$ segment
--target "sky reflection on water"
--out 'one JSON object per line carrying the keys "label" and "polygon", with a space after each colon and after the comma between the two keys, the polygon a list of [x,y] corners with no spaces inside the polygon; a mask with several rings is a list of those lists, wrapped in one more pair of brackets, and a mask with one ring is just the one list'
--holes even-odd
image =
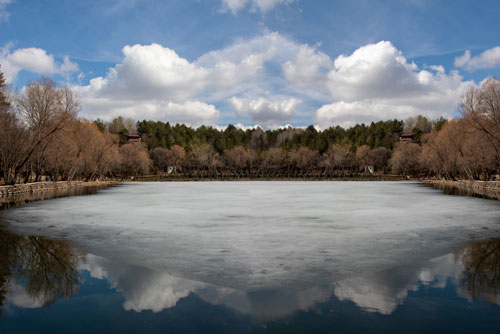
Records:
{"label": "sky reflection on water", "polygon": [[474,243],[459,251],[417,264],[405,265],[367,275],[316,285],[312,281],[309,287],[298,289],[273,289],[242,291],[187,279],[135,265],[120,263],[75,249],[66,243],[38,237],[21,236],[2,230],[0,234],[0,302],[1,308],[0,333],[23,332],[167,332],[293,332],[370,331],[391,330],[401,332],[458,332],[495,330],[500,328],[500,274],[500,238]]}

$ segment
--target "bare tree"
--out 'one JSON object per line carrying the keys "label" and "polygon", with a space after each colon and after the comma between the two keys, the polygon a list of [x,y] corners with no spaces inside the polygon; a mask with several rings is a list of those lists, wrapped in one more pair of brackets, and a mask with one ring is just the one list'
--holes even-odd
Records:
{"label": "bare tree", "polygon": [[348,147],[334,144],[329,147],[329,149],[322,155],[322,165],[325,170],[325,174],[331,175],[333,171],[336,171],[337,175],[343,174],[345,176],[347,173],[352,172],[355,166],[355,160],[353,154]]}
{"label": "bare tree", "polygon": [[485,144],[489,145],[495,153],[497,171],[500,171],[500,81],[494,78],[489,78],[483,82],[479,88],[474,87],[470,89],[464,94],[460,107],[464,120],[468,122],[472,128],[481,133],[485,136]]}
{"label": "bare tree", "polygon": [[44,153],[51,141],[57,133],[69,125],[79,111],[79,104],[73,92],[67,88],[58,88],[51,79],[43,78],[38,81],[32,82],[22,90],[16,99],[16,109],[20,114],[9,112],[3,114],[5,128],[9,133],[9,153],[3,155],[5,160],[3,166],[5,183],[14,184],[25,167],[29,167],[26,174],[26,181],[31,174],[32,169],[38,175],[43,174],[43,167]]}
{"label": "bare tree", "polygon": [[371,148],[367,145],[363,145],[359,147],[358,147],[355,155],[361,169],[365,171],[370,164],[371,166],[370,159]]}
{"label": "bare tree", "polygon": [[488,145],[487,140],[484,134],[472,127],[471,123],[467,120],[451,120],[444,124],[440,131],[434,131],[422,137],[422,167],[436,175],[449,179],[453,179],[464,175],[468,178],[473,179],[478,179],[482,175],[486,174],[491,170],[495,170],[495,153],[492,146]]}
{"label": "bare tree", "polygon": [[186,155],[185,151],[180,145],[174,145],[169,149],[159,147],[155,148],[150,154],[154,164],[156,166],[164,173],[168,167],[175,167],[175,171],[181,171]]}
{"label": "bare tree", "polygon": [[154,166],[160,170],[161,172],[165,172],[168,166],[167,158],[169,153],[169,151],[167,148],[157,147],[151,151],[150,152],[150,156],[152,160]]}
{"label": "bare tree", "polygon": [[382,170],[383,167],[386,166],[391,155],[391,151],[388,149],[384,147],[379,147],[372,149],[369,154],[369,163],[378,171]]}
{"label": "bare tree", "polygon": [[129,118],[125,118],[121,116],[117,116],[119,117],[116,117],[110,122],[107,125],[109,132],[116,134],[120,133],[120,131],[125,130],[126,130],[126,132],[130,134],[134,134],[137,132],[136,123],[133,119]]}
{"label": "bare tree", "polygon": [[178,145],[173,145],[170,149],[170,153],[167,159],[168,164],[171,166],[175,166],[176,170],[178,171],[182,170],[186,157],[186,153],[183,147],[182,147]]}
{"label": "bare tree", "polygon": [[226,163],[226,166],[236,171],[238,178],[242,173],[245,169],[247,172],[251,169],[255,154],[252,150],[248,150],[241,146],[237,146],[232,149],[224,151],[224,159]]}
{"label": "bare tree", "polygon": [[0,141],[0,163],[1,173],[6,184],[13,184],[16,182],[17,176],[15,169],[18,163],[22,160],[24,153],[27,149],[26,136],[27,138],[27,132],[14,112],[3,107],[0,113],[0,131],[2,137]]}
{"label": "bare tree", "polygon": [[294,151],[290,152],[289,159],[290,157],[290,161],[296,170],[303,174],[308,172],[311,168],[315,167],[319,157],[318,151],[309,149],[308,147],[301,147]]}
{"label": "bare tree", "polygon": [[420,145],[414,143],[404,142],[399,142],[395,147],[391,158],[389,161],[389,163],[393,172],[405,175],[413,175],[420,170],[420,155],[422,150]]}
{"label": "bare tree", "polygon": [[148,172],[151,165],[151,160],[149,156],[146,148],[143,143],[137,142],[125,144],[119,148],[120,158],[120,162],[121,170],[122,174],[128,176],[132,175],[137,177],[139,175]]}
{"label": "bare tree", "polygon": [[217,173],[217,167],[221,166],[219,155],[209,144],[204,144],[196,147],[190,153],[188,157],[188,164],[190,168],[199,171],[204,171],[209,174]]}
{"label": "bare tree", "polygon": [[404,132],[408,133],[412,133],[416,131],[420,131],[424,133],[426,133],[432,130],[433,124],[428,118],[422,115],[419,115],[415,117],[410,117],[405,120],[404,123]]}
{"label": "bare tree", "polygon": [[281,170],[288,165],[288,158],[286,153],[283,149],[279,148],[271,148],[263,153],[261,161],[260,166],[261,171],[266,175],[273,175],[280,174]]}

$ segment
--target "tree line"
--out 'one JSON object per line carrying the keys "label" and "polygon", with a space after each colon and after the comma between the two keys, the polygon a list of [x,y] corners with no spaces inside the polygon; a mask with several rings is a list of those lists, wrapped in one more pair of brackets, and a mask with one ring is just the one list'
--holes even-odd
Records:
{"label": "tree line", "polygon": [[480,87],[475,87],[468,90],[463,96],[458,107],[462,117],[444,122],[440,128],[421,135],[421,144],[411,143],[398,143],[395,147],[390,162],[392,171],[396,173],[411,175],[433,176],[453,180],[461,178],[489,180],[498,177],[500,170],[500,81],[494,78],[489,78],[482,83]]}
{"label": "tree line", "polygon": [[[107,123],[100,119],[92,121],[77,117],[81,107],[76,94],[67,87],[58,87],[52,80],[45,78],[31,82],[20,92],[14,93],[8,90],[0,70],[0,177],[5,184],[50,180],[91,180],[107,178],[121,178],[150,174],[175,176],[184,178],[273,177],[312,177],[323,178],[392,173],[408,176],[454,178],[487,179],[500,172],[500,85],[498,80],[490,78],[479,87],[470,89],[463,97],[460,107],[462,117],[448,121],[444,119],[430,120],[423,116],[409,118],[404,121],[396,120],[373,122],[369,125],[359,124],[347,129],[337,126],[320,131],[313,126],[302,128],[289,127],[270,130],[258,128],[243,129],[230,125],[223,129],[207,126],[193,128],[183,124],[147,120],[137,121],[127,118],[117,117]],[[413,141],[401,141],[399,135],[404,132],[413,134]],[[129,134],[138,134],[142,140],[138,141]]]}

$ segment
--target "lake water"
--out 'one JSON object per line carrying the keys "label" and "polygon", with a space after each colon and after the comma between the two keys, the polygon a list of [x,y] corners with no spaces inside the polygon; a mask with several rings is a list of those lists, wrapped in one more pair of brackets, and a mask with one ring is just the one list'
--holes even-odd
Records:
{"label": "lake water", "polygon": [[182,182],[176,183],[133,183],[107,189],[90,196],[66,197],[32,203],[0,213],[0,301],[1,305],[0,332],[161,332],[381,332],[492,332],[500,329],[500,241],[492,238],[500,237],[500,202],[475,198],[451,196],[415,183],[393,182]]}

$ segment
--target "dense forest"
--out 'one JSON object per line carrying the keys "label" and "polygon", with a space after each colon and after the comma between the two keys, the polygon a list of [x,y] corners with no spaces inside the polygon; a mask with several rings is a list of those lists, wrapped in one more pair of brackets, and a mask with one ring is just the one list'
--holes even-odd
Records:
{"label": "dense forest", "polygon": [[318,178],[353,177],[363,175],[379,175],[391,173],[405,176],[482,179],[490,179],[500,171],[500,82],[492,77],[466,92],[459,104],[462,118],[430,120],[423,116],[411,117],[405,120],[394,120],[374,122],[369,125],[359,124],[347,129],[337,126],[320,131],[313,126],[302,128],[287,127],[269,130],[258,128],[242,129],[229,125],[223,129],[207,126],[192,128],[183,124],[144,120],[140,121],[119,117],[107,122],[98,119],[93,121],[79,118],[80,105],[77,96],[68,87],[58,87],[52,80],[45,78],[29,83],[19,94],[9,91],[0,70],[0,177],[5,184],[11,184],[47,180],[92,180],[108,178],[127,178],[147,174],[176,178],[276,178],[285,177]]}

